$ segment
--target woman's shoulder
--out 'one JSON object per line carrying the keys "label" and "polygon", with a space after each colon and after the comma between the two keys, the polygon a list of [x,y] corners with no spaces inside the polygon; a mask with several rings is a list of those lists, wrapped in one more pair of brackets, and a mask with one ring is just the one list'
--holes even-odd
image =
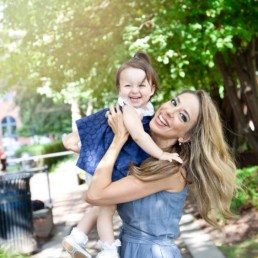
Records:
{"label": "woman's shoulder", "polygon": [[187,171],[185,167],[181,167],[179,171],[178,172],[171,175],[166,179],[167,181],[166,180],[167,189],[165,189],[166,191],[171,192],[179,192],[183,191],[187,184]]}

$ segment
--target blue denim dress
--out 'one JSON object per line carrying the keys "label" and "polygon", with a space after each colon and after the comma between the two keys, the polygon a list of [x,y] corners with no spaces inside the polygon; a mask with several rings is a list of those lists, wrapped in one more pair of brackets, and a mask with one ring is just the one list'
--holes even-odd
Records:
{"label": "blue denim dress", "polygon": [[[78,120],[76,122],[81,143],[81,148],[79,157],[76,165],[83,170],[92,175],[93,175],[95,171],[97,166],[112,142],[114,135],[111,128],[109,126],[105,115],[108,110],[108,108],[101,110],[96,113]],[[122,149],[116,161],[112,175],[112,181],[115,181],[124,177],[127,176],[129,169],[129,164],[131,161],[134,165],[138,165],[148,157],[150,156],[140,148],[133,140],[129,135],[128,140]],[[144,116],[142,120],[143,126],[145,131],[149,134],[149,123],[153,116]]]}
{"label": "blue denim dress", "polygon": [[184,204],[187,192],[187,186],[180,192],[175,192],[175,193],[163,191],[154,194],[141,199],[126,203],[119,204],[117,208],[119,214],[123,222],[121,230],[120,239],[122,244],[120,248],[120,258],[181,258],[180,252],[174,242],[179,233],[179,222],[181,218]]}

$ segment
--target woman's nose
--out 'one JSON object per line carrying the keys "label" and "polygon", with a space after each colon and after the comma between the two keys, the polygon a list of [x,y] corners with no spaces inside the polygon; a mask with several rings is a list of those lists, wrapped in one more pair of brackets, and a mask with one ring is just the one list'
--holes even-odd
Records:
{"label": "woman's nose", "polygon": [[168,108],[167,107],[166,112],[169,117],[174,117],[175,111],[176,111],[175,108]]}

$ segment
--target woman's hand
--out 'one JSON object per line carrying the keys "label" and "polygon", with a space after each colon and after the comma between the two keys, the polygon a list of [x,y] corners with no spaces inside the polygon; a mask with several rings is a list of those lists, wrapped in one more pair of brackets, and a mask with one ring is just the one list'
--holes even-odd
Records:
{"label": "woman's hand", "polygon": [[123,144],[127,141],[129,134],[129,133],[124,124],[123,119],[123,115],[118,104],[114,107],[115,106],[111,106],[107,115],[108,119],[108,123],[109,125],[112,129],[114,133],[114,140],[117,141],[119,141],[117,142]]}

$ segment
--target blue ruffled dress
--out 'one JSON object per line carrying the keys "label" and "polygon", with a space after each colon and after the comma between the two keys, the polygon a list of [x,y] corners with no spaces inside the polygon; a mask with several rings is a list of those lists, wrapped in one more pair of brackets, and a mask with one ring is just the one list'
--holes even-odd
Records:
{"label": "blue ruffled dress", "polygon": [[181,258],[180,252],[174,241],[177,237],[179,233],[179,222],[181,218],[184,204],[187,192],[187,186],[182,190],[184,191],[174,193],[165,191],[159,192],[141,199],[126,203],[118,204],[117,210],[123,222],[120,237],[121,242],[120,253],[120,258]]}
{"label": "blue ruffled dress", "polygon": [[[105,115],[109,108],[106,108],[95,113],[91,115],[78,120],[76,122],[81,143],[81,148],[79,157],[76,165],[83,170],[92,175],[93,175],[95,171],[97,166],[112,142],[114,135],[111,128],[109,126]],[[131,162],[135,165],[138,165],[148,157],[150,156],[140,148],[133,140],[129,135],[128,140],[122,149],[116,161],[112,175],[112,181],[115,181],[124,177],[127,176],[130,162]],[[149,123],[153,116],[144,116],[142,120],[143,126],[145,131],[149,134]]]}

